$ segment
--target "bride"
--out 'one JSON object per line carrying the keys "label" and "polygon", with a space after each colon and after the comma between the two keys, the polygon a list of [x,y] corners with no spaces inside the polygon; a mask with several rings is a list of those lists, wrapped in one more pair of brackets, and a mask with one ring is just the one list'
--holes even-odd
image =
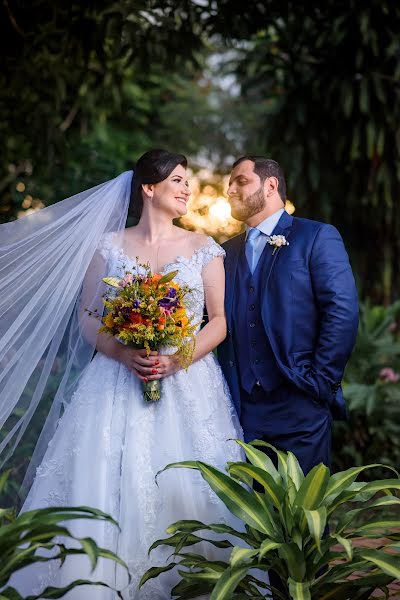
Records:
{"label": "bride", "polygon": [[[163,472],[155,484],[155,474],[169,462],[201,459],[222,469],[227,461],[243,460],[238,445],[226,439],[241,437],[241,429],[220,369],[212,351],[225,337],[223,249],[209,237],[177,227],[172,222],[186,213],[190,193],[186,176],[187,158],[161,150],[149,150],[138,160],[133,179],[131,172],[65,201],[62,214],[56,204],[5,228],[7,260],[1,273],[10,279],[19,267],[17,257],[33,271],[30,303],[39,295],[38,304],[26,308],[37,320],[30,320],[24,334],[18,334],[25,323],[13,308],[5,305],[3,315],[18,322],[12,334],[5,336],[0,358],[7,387],[2,391],[0,411],[7,416],[23,405],[26,411],[2,443],[14,447],[24,432],[44,390],[43,378],[50,382],[55,362],[64,360],[64,373],[31,466],[33,482],[23,507],[24,512],[38,507],[88,505],[109,513],[119,522],[120,530],[109,524],[80,521],[72,527],[74,535],[93,537],[99,545],[117,553],[128,564],[132,582],[127,586],[127,575],[111,561],[101,558],[93,574],[85,557],[68,557],[62,568],[55,560],[18,571],[11,583],[22,594],[40,593],[47,585],[61,586],[79,578],[105,582],[122,591],[125,600],[159,600],[168,598],[177,578],[173,571],[147,582],[139,592],[138,581],[148,567],[165,564],[170,549],[158,548],[148,557],[148,549],[154,540],[164,537],[166,526],[180,519],[196,519],[207,522],[232,522],[233,518],[197,473],[184,469]],[[140,263],[149,263],[154,274],[177,270],[176,280],[194,290],[190,309],[198,326],[193,364],[184,371],[174,355],[140,350],[125,346],[106,333],[97,334],[100,323],[92,313],[101,311],[102,276],[109,275],[121,277],[136,264],[136,257]],[[69,600],[115,600],[116,594],[104,587],[79,587],[65,596]],[[145,404],[142,393],[142,380],[162,379],[162,400]],[[124,229],[130,195],[130,212],[140,220],[136,226]],[[211,559],[218,557],[218,549],[202,548]],[[205,305],[208,316],[207,324],[200,330]],[[14,276],[15,285],[21,296],[24,288]],[[11,403],[19,389],[20,404]],[[29,276],[24,274],[24,284],[29,286]],[[33,220],[31,229],[22,222]]]}

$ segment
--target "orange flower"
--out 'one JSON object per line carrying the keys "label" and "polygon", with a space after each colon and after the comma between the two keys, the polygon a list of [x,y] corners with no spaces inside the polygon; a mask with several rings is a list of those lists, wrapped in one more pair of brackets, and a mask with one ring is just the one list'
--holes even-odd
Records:
{"label": "orange flower", "polygon": [[165,316],[160,316],[158,319],[157,331],[161,331],[165,329],[166,318]]}
{"label": "orange flower", "polygon": [[132,324],[136,325],[144,323],[141,315],[135,312],[132,312],[129,317],[129,321],[130,320]]}

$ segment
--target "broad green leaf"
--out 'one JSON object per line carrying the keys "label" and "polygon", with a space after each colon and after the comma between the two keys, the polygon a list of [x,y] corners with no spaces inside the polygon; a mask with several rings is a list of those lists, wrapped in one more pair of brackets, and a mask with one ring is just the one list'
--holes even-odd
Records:
{"label": "broad green leaf", "polygon": [[254,556],[258,556],[259,552],[257,549],[252,549],[235,546],[232,551],[230,559],[230,564],[232,568],[239,566],[241,563],[246,562],[250,559],[254,558]]}
{"label": "broad green leaf", "polygon": [[376,493],[381,491],[400,490],[400,479],[388,479],[384,480],[379,480],[368,483],[360,489],[360,495],[367,493]]}
{"label": "broad green leaf", "polygon": [[270,474],[263,469],[247,463],[232,463],[228,469],[229,473],[234,475],[242,473],[249,476],[263,486],[266,495],[276,508],[280,510],[284,494],[284,489],[276,483]]}
{"label": "broad green leaf", "polygon": [[88,556],[91,562],[92,567],[92,571],[95,569],[99,555],[99,549],[96,543],[93,539],[89,538],[80,538],[80,542],[83,548]]}
{"label": "broad green leaf", "polygon": [[321,553],[321,540],[326,526],[327,516],[326,506],[322,506],[317,509],[310,510],[303,508],[303,509],[307,522],[310,533],[313,538],[315,542],[319,552]]}
{"label": "broad green leaf", "polygon": [[343,504],[347,503],[355,498],[358,494],[358,490],[345,489],[345,490],[336,495],[336,494],[329,496],[324,498],[322,504],[326,506],[328,511],[328,516],[330,516],[337,508]]}
{"label": "broad green leaf", "polygon": [[277,511],[274,511],[268,498],[264,493],[254,491],[254,496],[261,506],[264,511],[264,517],[266,522],[266,526],[273,532],[273,538],[278,541],[283,541],[283,533],[279,517]]}
{"label": "broad green leaf", "polygon": [[300,487],[304,479],[304,474],[296,457],[292,452],[288,452],[287,465],[287,469],[288,477],[290,477],[294,484],[297,491]]}
{"label": "broad green leaf", "polygon": [[332,536],[331,537],[336,539],[339,544],[341,544],[344,548],[346,552],[347,556],[349,560],[352,560],[353,556],[353,546],[351,540],[345,538],[338,534],[332,534]]}
{"label": "broad green leaf", "polygon": [[199,521],[195,520],[182,520],[176,522],[172,524],[166,529],[166,533],[171,534],[178,532],[190,532],[190,533],[204,529],[208,529],[208,526]]}
{"label": "broad green leaf", "polygon": [[378,529],[384,530],[389,529],[400,528],[400,519],[392,520],[380,520],[372,521],[363,524],[357,527],[353,532],[356,533]]}
{"label": "broad green leaf", "polygon": [[329,470],[326,466],[321,463],[321,464],[315,466],[307,475],[301,485],[296,497],[296,504],[304,508],[312,510],[318,508],[325,495],[329,480],[330,477]]}
{"label": "broad green leaf", "polygon": [[279,484],[283,482],[281,477],[269,456],[268,456],[263,452],[255,448],[255,447],[240,440],[234,440],[241,446],[242,446],[249,461],[255,466],[265,470],[269,473],[276,483]]}
{"label": "broad green leaf", "polygon": [[233,592],[234,592],[241,581],[246,575],[248,570],[247,565],[246,567],[230,568],[225,571],[220,578],[218,582],[214,588],[210,596],[210,600],[226,600],[232,597]]}
{"label": "broad green leaf", "polygon": [[282,478],[286,481],[287,473],[287,456],[285,452],[278,450],[272,445],[262,440],[252,440],[251,445],[262,447],[266,447],[272,450],[276,454],[278,461],[278,472]]}
{"label": "broad green leaf", "polygon": [[296,543],[292,542],[282,544],[278,549],[278,553],[280,557],[284,559],[287,565],[288,574],[292,577],[297,581],[301,581],[305,577],[306,571],[306,564],[305,559],[304,552],[300,550]]}
{"label": "broad green leaf", "polygon": [[170,564],[164,566],[158,567],[152,567],[147,570],[141,578],[139,584],[139,588],[141,587],[150,579],[158,577],[160,574],[168,571],[174,568],[178,563],[168,563]]}
{"label": "broad green leaf", "polygon": [[167,465],[164,469],[187,467],[199,470],[202,476],[231,512],[245,523],[250,526],[268,535],[273,535],[273,531],[271,527],[266,526],[266,516],[265,512],[255,498],[254,493],[247,490],[227,475],[215,468],[199,461],[185,461],[180,463],[174,463]]}
{"label": "broad green leaf", "polygon": [[[61,588],[51,587],[51,586],[46,588],[38,595],[32,595],[24,598],[24,600],[39,600],[56,599],[64,597],[70,591],[81,586],[86,585],[95,586],[99,586],[110,589],[114,589],[103,582],[99,581],[92,581],[79,579],[66,586]],[[122,600],[122,596],[121,593],[114,590],[114,593]]]}
{"label": "broad green leaf", "polygon": [[289,591],[290,595],[293,600],[311,600],[310,586],[310,582],[302,582],[296,581],[292,578],[288,578]]}
{"label": "broad green leaf", "polygon": [[208,560],[204,557],[194,558],[198,555],[182,553],[174,556],[177,557],[182,558],[180,562],[179,561],[179,566],[184,566],[192,568],[195,567],[199,569],[206,569],[214,571],[221,573],[225,571],[229,566],[228,562],[218,561],[212,561]]}
{"label": "broad green leaf", "polygon": [[214,583],[220,579],[220,573],[214,570],[209,569],[205,569],[201,571],[197,572],[189,571],[183,571],[182,569],[178,569],[178,572],[181,577],[186,580],[195,580],[199,581],[201,580],[206,581]]}
{"label": "broad green leaf", "polygon": [[280,548],[282,545],[281,543],[278,543],[267,539],[263,541],[260,547],[259,554],[260,559],[262,559],[269,552],[276,549]]}
{"label": "broad green leaf", "polygon": [[[333,495],[337,495],[344,490],[351,484],[352,484],[360,473],[366,470],[376,467],[382,467],[382,464],[377,463],[359,467],[353,467],[348,469],[348,470],[337,473],[331,476],[326,490],[325,497],[326,499]],[[392,470],[397,473],[395,469]]]}
{"label": "broad green leaf", "polygon": [[197,531],[212,531],[215,533],[219,533],[228,534],[232,536],[237,537],[245,541],[249,541],[248,535],[244,532],[240,532],[225,524],[213,524],[205,525],[199,521],[183,520],[170,525],[166,530],[167,533],[172,535],[179,532],[184,533],[193,533]]}
{"label": "broad green leaf", "polygon": [[366,550],[361,553],[362,558],[371,562],[381,569],[385,573],[397,579],[400,579],[400,559],[399,554],[395,556],[382,551],[383,550]]}
{"label": "broad green leaf", "polygon": [[[159,539],[153,542],[149,549],[148,553],[150,554],[152,550],[160,546],[164,545],[171,546],[176,548],[182,545],[187,546],[193,545],[204,540],[199,536],[185,532],[177,533],[168,538]],[[177,549],[176,552],[180,552]]]}
{"label": "broad green leaf", "polygon": [[400,498],[390,495],[389,496],[385,496],[378,498],[368,505],[367,509],[376,508],[377,508],[384,506],[385,507],[391,505],[396,505],[400,504]]}

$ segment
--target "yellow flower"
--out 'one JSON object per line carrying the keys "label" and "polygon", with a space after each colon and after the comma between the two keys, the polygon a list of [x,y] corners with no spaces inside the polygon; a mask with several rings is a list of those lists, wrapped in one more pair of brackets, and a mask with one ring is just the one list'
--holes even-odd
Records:
{"label": "yellow flower", "polygon": [[109,328],[113,328],[114,324],[114,319],[112,314],[110,313],[108,313],[104,319],[104,324]]}

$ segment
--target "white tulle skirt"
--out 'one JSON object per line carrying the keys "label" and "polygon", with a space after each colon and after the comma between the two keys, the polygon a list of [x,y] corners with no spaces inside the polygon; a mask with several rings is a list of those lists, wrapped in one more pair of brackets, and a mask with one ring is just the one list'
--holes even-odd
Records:
{"label": "white tulle skirt", "polygon": [[[148,548],[157,539],[166,537],[166,527],[179,519],[196,519],[207,523],[224,522],[238,526],[237,522],[203,480],[198,472],[184,469],[168,470],[160,475],[156,484],[154,475],[168,463],[185,460],[201,460],[223,469],[227,461],[244,460],[239,446],[227,438],[242,438],[242,432],[219,366],[213,354],[209,354],[189,368],[163,380],[161,402],[147,405],[142,398],[141,383],[124,366],[99,353],[87,368],[77,391],[61,419],[23,507],[23,511],[41,507],[86,505],[100,509],[112,515],[120,524],[120,531],[113,524],[82,520],[67,524],[76,536],[94,538],[98,544],[115,552],[128,564],[132,580],[128,587],[126,573],[111,560],[101,559],[92,574],[88,557],[69,557],[60,569],[58,561],[31,566],[17,573],[11,582],[21,594],[39,593],[48,585],[61,586],[79,578],[105,582],[123,591],[124,600],[160,600],[170,598],[171,587],[178,581],[174,570],[150,581],[138,592],[138,581],[147,568],[164,564],[172,549],[166,547],[158,548],[148,558]],[[84,586],[65,595],[66,600],[116,600],[116,594],[105,588]],[[209,558],[221,558],[221,551],[207,545],[199,550],[206,551]]]}

